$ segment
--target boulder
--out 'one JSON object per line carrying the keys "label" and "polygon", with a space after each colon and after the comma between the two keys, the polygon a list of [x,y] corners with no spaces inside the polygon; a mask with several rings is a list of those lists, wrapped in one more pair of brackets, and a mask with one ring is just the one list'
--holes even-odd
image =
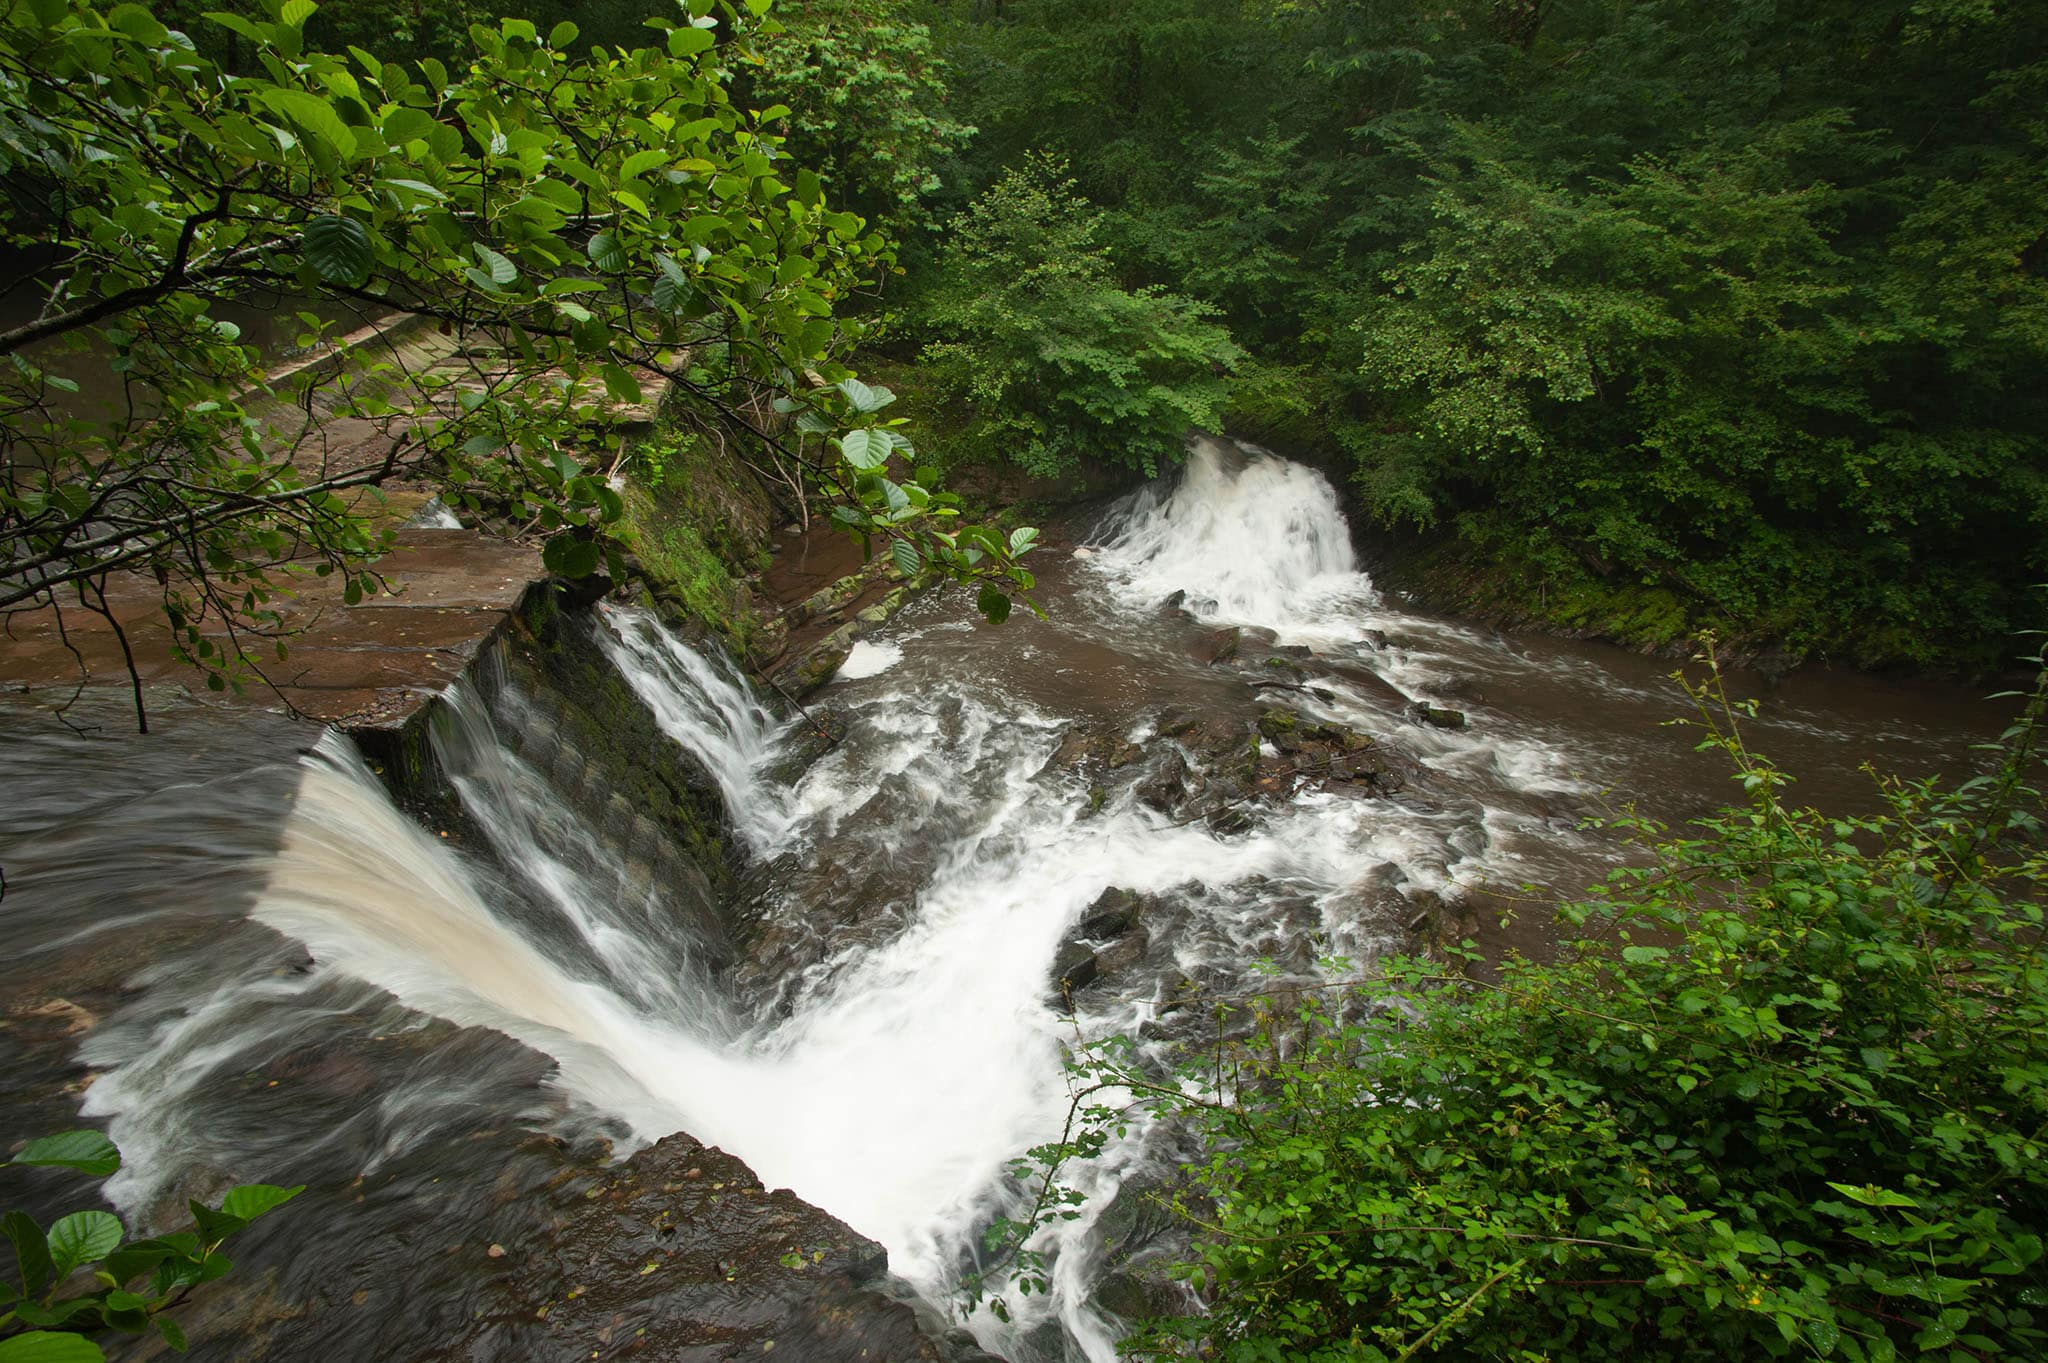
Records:
{"label": "boulder", "polygon": [[1119,936],[1131,928],[1146,905],[1147,897],[1127,889],[1112,887],[1103,892],[1084,912],[1077,929],[1080,937],[1098,940],[1105,940]]}
{"label": "boulder", "polygon": [[1055,958],[1052,973],[1052,991],[1056,999],[1065,1000],[1097,978],[1098,968],[1095,950],[1084,942],[1070,939],[1062,945]]}
{"label": "boulder", "polygon": [[1142,961],[1150,944],[1149,930],[1140,924],[1104,946],[1097,948],[1094,954],[1098,979],[1113,977],[1133,967]]}
{"label": "boulder", "polygon": [[852,639],[841,640],[837,632],[829,636],[789,669],[787,689],[794,697],[801,699],[820,689],[834,677],[851,652]]}
{"label": "boulder", "polygon": [[748,661],[757,669],[768,665],[779,659],[787,648],[790,630],[789,620],[786,616],[771,620],[758,627],[749,638],[747,648]]}
{"label": "boulder", "polygon": [[1190,655],[1194,661],[1206,665],[1213,665],[1234,660],[1237,656],[1241,645],[1242,633],[1237,626],[1202,632],[1190,646]]}
{"label": "boulder", "polygon": [[1188,794],[1189,765],[1179,751],[1168,748],[1149,773],[1139,781],[1134,789],[1134,796],[1138,803],[1157,812],[1170,813]]}

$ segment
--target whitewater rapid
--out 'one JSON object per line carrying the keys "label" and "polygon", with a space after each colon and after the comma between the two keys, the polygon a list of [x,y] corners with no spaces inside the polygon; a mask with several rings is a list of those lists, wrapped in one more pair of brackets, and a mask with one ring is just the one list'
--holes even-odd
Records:
{"label": "whitewater rapid", "polygon": [[[892,1269],[932,1302],[964,1311],[963,1285],[989,1218],[1022,1205],[1009,1162],[1059,1132],[1070,1099],[1066,1062],[1078,1043],[1144,1031],[1188,980],[1247,981],[1258,959],[1282,955],[1353,971],[1398,937],[1367,883],[1395,867],[1402,894],[1439,894],[1518,869],[1511,836],[1533,816],[1469,800],[1401,803],[1312,789],[1251,812],[1249,826],[1224,832],[1168,816],[1051,759],[1078,719],[1060,703],[1108,667],[1137,678],[1123,704],[1129,737],[1147,740],[1155,711],[1141,687],[1163,655],[1136,653],[1138,629],[1174,594],[1203,623],[1269,628],[1279,640],[1370,663],[1397,685],[1428,694],[1429,649],[1386,650],[1368,641],[1390,622],[1420,640],[1427,630],[1387,610],[1356,562],[1334,492],[1320,474],[1252,450],[1207,440],[1177,481],[1139,493],[1101,527],[1065,620],[1035,634],[984,635],[960,605],[935,600],[906,611],[888,639],[866,641],[828,695],[848,735],[792,783],[773,776],[794,737],[717,651],[691,647],[638,608],[601,608],[598,644],[655,719],[715,780],[750,859],[791,872],[763,909],[768,926],[795,933],[836,912],[847,920],[777,986],[778,1008],[752,1011],[724,990],[659,885],[636,884],[605,854],[603,840],[508,740],[534,721],[517,686],[456,691],[433,737],[438,759],[519,895],[398,812],[346,741],[331,736],[305,758],[292,814],[251,917],[309,950],[313,975],[378,989],[421,1014],[503,1033],[554,1059],[559,1090],[646,1142],[680,1129],[742,1156],[771,1186],[788,1186],[888,1247]],[[1119,1326],[1090,1300],[1103,1263],[1096,1223],[1126,1182],[1160,1173],[1170,1159],[1142,1115],[1097,1161],[1069,1170],[1083,1215],[1045,1228],[1055,1288],[967,1318],[986,1347],[1021,1362],[1067,1351],[1110,1363]],[[137,1042],[132,1033],[87,1102],[140,1157],[117,1193],[139,1201],[158,1195],[177,1135],[160,1116],[180,1074],[201,1074],[224,1053],[192,1039],[241,1004],[226,995]],[[1562,755],[1534,737],[1420,728],[1376,696],[1338,681],[1292,700],[1310,713],[1372,729],[1426,767],[1475,766],[1504,790],[1575,790]],[[1048,985],[1052,960],[1090,905],[1111,888],[1170,898],[1177,906],[1141,971],[1063,1007]],[[850,885],[877,886],[886,903],[846,905]],[[992,648],[1015,651],[1007,670],[974,664]],[[304,990],[292,979],[242,989]]]}

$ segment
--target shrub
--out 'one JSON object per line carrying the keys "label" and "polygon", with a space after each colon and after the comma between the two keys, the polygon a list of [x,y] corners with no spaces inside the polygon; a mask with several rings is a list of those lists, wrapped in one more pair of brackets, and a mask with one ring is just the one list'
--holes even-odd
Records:
{"label": "shrub", "polygon": [[1913,1354],[1956,1360],[2048,1356],[2048,1286],[2040,1235],[2048,1219],[2048,974],[2041,955],[2041,892],[2048,875],[2036,811],[2038,691],[1989,775],[1951,789],[1887,781],[1882,815],[1844,820],[1787,804],[1784,775],[1743,746],[1732,708],[1711,712],[1706,742],[1730,755],[1747,800],[1683,834],[1627,820],[1655,855],[1561,913],[1569,935],[1555,962],[1507,961],[1490,981],[1410,958],[1387,963],[1360,1011],[1314,1000],[1270,1014],[1266,1028],[1190,1099],[1114,1063],[1095,1065],[1098,1084],[1123,1084],[1185,1115],[1207,1150],[1174,1201],[1202,1229],[1183,1275],[1208,1303],[1203,1317],[1149,1322],[1127,1346],[1144,1355],[1263,1359],[1716,1360],[1815,1356],[1860,1362]]}

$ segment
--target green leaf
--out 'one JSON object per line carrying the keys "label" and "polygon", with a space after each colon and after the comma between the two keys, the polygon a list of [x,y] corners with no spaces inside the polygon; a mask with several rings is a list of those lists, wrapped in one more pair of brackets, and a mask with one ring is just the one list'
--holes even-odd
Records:
{"label": "green leaf", "polygon": [[99,1131],[82,1129],[44,1137],[32,1141],[9,1162],[16,1165],[64,1167],[103,1178],[119,1170],[121,1156],[112,1141]]}
{"label": "green leaf", "polygon": [[302,28],[306,22],[316,14],[320,7],[314,0],[285,0],[279,13],[283,23],[296,28]]}
{"label": "green leaf", "polygon": [[621,168],[621,178],[629,180],[639,178],[647,171],[666,164],[672,159],[672,153],[663,147],[637,152],[626,159]]}
{"label": "green leaf", "polygon": [[587,257],[597,269],[606,273],[617,274],[625,271],[632,265],[630,256],[617,237],[610,233],[600,232],[592,236],[586,249]]}
{"label": "green leaf", "polygon": [[519,273],[515,264],[500,252],[479,243],[472,248],[476,258],[486,269],[492,282],[498,285],[509,285],[517,279]]}
{"label": "green leaf", "polygon": [[222,1211],[246,1221],[251,1221],[304,1192],[304,1184],[288,1188],[265,1184],[240,1185],[230,1190],[222,1201]]}
{"label": "green leaf", "polygon": [[327,101],[305,92],[274,87],[257,89],[256,97],[273,110],[329,145],[341,160],[352,160],[357,154],[359,144],[354,134],[341,120]]}
{"label": "green leaf", "polygon": [[580,32],[576,24],[566,19],[557,23],[550,31],[547,44],[551,48],[559,50],[565,49],[575,42]]}
{"label": "green leaf", "polygon": [[119,1219],[106,1211],[89,1210],[71,1213],[59,1219],[50,1229],[47,1236],[47,1246],[51,1256],[53,1281],[61,1283],[80,1265],[97,1261],[114,1252],[120,1245],[125,1230]]}
{"label": "green leaf", "polygon": [[306,259],[322,279],[328,282],[352,287],[364,284],[375,261],[374,251],[368,230],[361,222],[339,215],[326,215],[309,220],[305,228],[302,247]]}
{"label": "green leaf", "polygon": [[577,579],[589,576],[598,566],[601,559],[601,548],[593,541],[580,539],[570,535],[559,535],[547,542],[543,549],[543,564],[551,572],[564,578]]}
{"label": "green leaf", "polygon": [[242,1230],[246,1224],[242,1219],[194,1200],[188,1200],[188,1209],[203,1241],[209,1243],[215,1243],[226,1239]]}
{"label": "green leaf", "polygon": [[624,404],[637,404],[643,401],[643,391],[637,379],[628,371],[618,364],[605,364],[601,370],[607,393],[612,400]]}
{"label": "green leaf", "polygon": [[269,40],[264,30],[243,16],[221,11],[208,11],[201,16],[210,22],[233,32],[250,42],[259,45],[267,44]]}
{"label": "green leaf", "polygon": [[1892,1207],[1914,1207],[1919,1205],[1915,1199],[1874,1185],[1851,1185],[1829,1181],[1827,1186],[1856,1202],[1869,1206]]}
{"label": "green leaf", "polygon": [[425,111],[400,104],[384,115],[381,131],[385,141],[396,148],[407,142],[427,136],[437,126],[435,120]]}
{"label": "green leaf", "polygon": [[40,1226],[26,1212],[15,1210],[0,1218],[0,1233],[4,1233],[14,1246],[23,1296],[30,1298],[40,1298],[53,1284],[53,1267],[46,1238]]}
{"label": "green leaf", "polygon": [[1011,598],[992,583],[983,582],[977,596],[977,607],[981,614],[993,624],[1001,624],[1006,620],[1012,609]]}
{"label": "green leaf", "polygon": [[680,58],[707,50],[714,45],[715,37],[711,30],[691,27],[678,27],[669,33],[667,43],[669,53],[672,57]]}
{"label": "green leaf", "polygon": [[896,566],[906,577],[916,575],[922,567],[922,559],[916,547],[907,541],[895,539],[890,546],[890,554]]}
{"label": "green leaf", "polygon": [[105,1355],[98,1345],[77,1333],[32,1331],[0,1341],[0,1363],[105,1363]]}
{"label": "green leaf", "polygon": [[841,381],[837,387],[857,413],[865,414],[878,411],[895,401],[895,395],[886,387],[876,386],[872,387],[855,378],[850,377]]}
{"label": "green leaf", "polygon": [[840,438],[842,454],[849,465],[861,471],[872,471],[884,466],[894,446],[884,432],[863,429],[849,432]]}

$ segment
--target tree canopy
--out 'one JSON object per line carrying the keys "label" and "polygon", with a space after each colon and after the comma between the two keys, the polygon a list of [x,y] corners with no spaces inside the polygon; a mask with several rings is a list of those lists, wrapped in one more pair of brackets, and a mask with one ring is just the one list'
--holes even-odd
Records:
{"label": "tree canopy", "polygon": [[1651,585],[1689,602],[1691,620],[1866,662],[2000,660],[2008,633],[2044,619],[2036,584],[2048,573],[2047,397],[2035,377],[2048,359],[2048,11],[2020,0],[1728,5],[1689,0],[1403,5],[1364,0],[1219,6],[1168,0],[1109,6],[1036,0],[929,5],[959,117],[979,128],[956,192],[996,183],[1033,148],[1062,156],[1125,287],[1158,286],[1216,308],[1250,358],[1230,399],[1235,430],[1348,466],[1369,517],[1506,555],[1564,599],[1578,586]]}
{"label": "tree canopy", "polygon": [[[548,547],[549,566],[573,576],[597,569],[618,500],[596,464],[601,410],[663,384],[689,419],[737,432],[759,459],[790,458],[846,500],[862,533],[898,536],[932,526],[905,550],[966,574],[1008,570],[1007,540],[944,531],[951,506],[888,468],[910,444],[842,362],[862,330],[834,310],[888,264],[891,248],[782,150],[787,107],[747,108],[732,97],[733,67],[768,21],[765,0],[739,6],[702,0],[655,24],[660,46],[575,53],[577,25],[512,18],[469,29],[462,61],[386,62],[358,46],[337,54],[307,47],[312,0],[202,18],[232,49],[199,43],[138,5],[39,0],[10,6],[0,24],[0,171],[6,190],[4,230],[29,318],[1,332],[0,610],[100,603],[109,572],[154,574],[191,657],[224,666],[240,653],[201,627],[271,620],[278,584],[301,567],[347,575],[349,600],[377,588],[369,565],[386,542],[355,493],[400,477],[427,478],[458,502],[564,528]],[[411,372],[389,362],[307,368],[276,382],[220,309],[240,299],[301,312],[303,349],[329,329],[312,305],[341,299],[378,318],[421,317],[454,337],[459,363]],[[119,402],[72,403],[58,358],[80,349],[118,376]],[[334,418],[368,423],[379,438],[337,459],[317,435]],[[816,434],[847,433],[825,446],[779,434],[788,415]]]}

